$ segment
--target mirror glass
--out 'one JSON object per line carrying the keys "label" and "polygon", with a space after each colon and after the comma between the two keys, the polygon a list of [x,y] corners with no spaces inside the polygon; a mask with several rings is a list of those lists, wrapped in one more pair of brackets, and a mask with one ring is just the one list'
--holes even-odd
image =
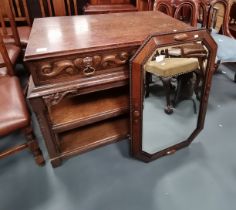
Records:
{"label": "mirror glass", "polygon": [[234,37],[235,39],[236,37],[236,2],[234,2],[231,7],[230,11],[229,20],[229,28],[230,32]]}
{"label": "mirror glass", "polygon": [[201,41],[186,44],[169,46],[156,49],[152,55],[143,66],[144,81],[143,88],[143,121],[142,144],[142,150],[147,153],[153,154],[184,141],[187,140],[196,128],[197,124],[201,98],[201,94],[204,81],[203,80],[207,65],[207,58],[209,53],[206,47]]}

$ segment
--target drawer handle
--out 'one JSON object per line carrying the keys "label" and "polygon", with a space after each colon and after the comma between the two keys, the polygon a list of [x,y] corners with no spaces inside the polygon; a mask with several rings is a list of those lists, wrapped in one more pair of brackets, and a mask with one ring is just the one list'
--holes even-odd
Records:
{"label": "drawer handle", "polygon": [[90,76],[94,74],[95,72],[95,68],[94,68],[90,66],[86,66],[83,71],[83,74],[86,76]]}
{"label": "drawer handle", "polygon": [[185,34],[179,34],[174,36],[174,39],[177,41],[182,41],[187,39],[188,37],[188,35],[184,33]]}

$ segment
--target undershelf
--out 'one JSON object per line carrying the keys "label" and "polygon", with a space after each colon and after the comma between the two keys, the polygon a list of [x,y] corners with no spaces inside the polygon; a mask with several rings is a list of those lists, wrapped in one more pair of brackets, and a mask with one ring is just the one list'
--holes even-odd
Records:
{"label": "undershelf", "polygon": [[107,144],[123,139],[127,137],[129,132],[129,120],[128,116],[122,116],[122,117],[106,120],[101,122],[86,126],[85,127],[62,133],[59,136],[60,142],[60,146],[62,153],[61,157],[69,157],[101,146]]}
{"label": "undershelf", "polygon": [[56,105],[52,106],[50,114],[53,125],[53,130],[56,132],[61,132],[83,126],[113,117],[123,114],[128,113],[129,107],[128,86],[125,87],[117,88],[109,90],[93,93],[86,95],[69,98],[64,99],[63,101]]}

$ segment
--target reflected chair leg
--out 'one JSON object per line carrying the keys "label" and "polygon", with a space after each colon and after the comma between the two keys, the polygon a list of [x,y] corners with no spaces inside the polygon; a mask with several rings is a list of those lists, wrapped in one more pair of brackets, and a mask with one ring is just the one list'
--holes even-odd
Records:
{"label": "reflected chair leg", "polygon": [[170,95],[171,91],[171,78],[161,78],[161,79],[163,83],[164,88],[166,93],[166,102],[167,104],[164,110],[166,114],[172,114],[173,112],[173,107],[171,105]]}
{"label": "reflected chair leg", "polygon": [[196,75],[196,81],[194,85],[194,90],[197,100],[200,101],[200,93],[199,95],[200,87],[200,82],[203,77],[202,72],[200,72],[201,70],[200,71],[196,71],[194,72]]}
{"label": "reflected chair leg", "polygon": [[177,88],[174,96],[173,105],[175,108],[177,106],[180,96],[181,91],[180,90],[181,85],[182,81],[181,78],[180,80],[178,76],[177,78]]}
{"label": "reflected chair leg", "polygon": [[236,84],[236,72],[234,75],[234,81]]}
{"label": "reflected chair leg", "polygon": [[39,147],[38,143],[36,139],[32,128],[30,124],[29,126],[24,129],[24,133],[26,138],[27,144],[33,155],[36,163],[41,166],[43,166],[45,164],[45,160],[44,159],[40,148]]}
{"label": "reflected chair leg", "polygon": [[150,89],[150,83],[152,79],[152,77],[151,73],[147,72],[146,73],[146,77],[145,86],[146,94],[145,92],[145,97],[149,97]]}

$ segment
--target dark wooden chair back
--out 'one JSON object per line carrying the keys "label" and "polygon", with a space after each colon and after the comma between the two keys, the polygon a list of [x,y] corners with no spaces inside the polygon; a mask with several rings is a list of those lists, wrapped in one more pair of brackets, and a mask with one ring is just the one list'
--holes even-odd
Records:
{"label": "dark wooden chair back", "polygon": [[170,16],[173,16],[172,1],[173,0],[159,0],[155,1],[153,8],[154,11],[159,11],[164,13]]}
{"label": "dark wooden chair back", "polygon": [[227,36],[233,37],[230,32],[229,29],[229,19],[230,5],[228,1],[226,0],[214,0],[210,2],[210,6],[208,16],[207,24],[207,28],[210,30],[215,29],[220,33]]}
{"label": "dark wooden chair back", "polygon": [[12,4],[12,8],[16,23],[17,22],[21,22],[25,23],[30,26],[31,24],[27,2],[27,0],[9,0],[13,3],[10,4]]}
{"label": "dark wooden chair back", "polygon": [[52,16],[65,16],[78,15],[78,7],[77,0],[39,0],[41,11],[43,17]]}
{"label": "dark wooden chair back", "polygon": [[4,43],[2,35],[0,33],[0,69],[2,68],[6,68],[6,74],[10,75],[14,75],[14,67],[9,57],[8,52],[5,46],[5,43]]}
{"label": "dark wooden chair back", "polygon": [[[10,1],[7,1],[6,4],[2,1],[0,1],[0,32],[3,40],[11,40],[11,43],[16,44],[14,45],[20,46],[20,41],[14,17],[12,10],[12,6]],[[5,9],[4,11],[2,10]]]}
{"label": "dark wooden chair back", "polygon": [[178,0],[174,2],[175,11],[174,12],[174,18],[178,19],[184,22],[188,23],[194,27],[198,26],[197,25],[198,11],[198,5],[196,1],[192,0]]}
{"label": "dark wooden chair back", "polygon": [[4,0],[0,0],[3,2],[1,6],[2,6],[4,13],[7,8],[10,1],[11,7],[12,5],[12,10],[16,23],[20,25],[31,25],[31,21],[29,15],[28,7],[27,2],[27,0]]}

